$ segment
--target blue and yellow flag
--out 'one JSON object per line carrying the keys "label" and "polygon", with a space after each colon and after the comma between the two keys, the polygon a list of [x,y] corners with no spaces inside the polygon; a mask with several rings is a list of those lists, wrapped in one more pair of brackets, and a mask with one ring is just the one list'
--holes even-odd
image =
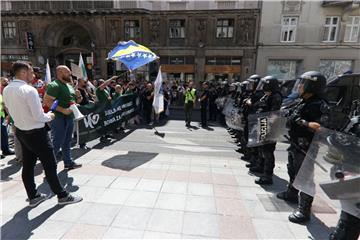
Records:
{"label": "blue and yellow flag", "polygon": [[119,42],[117,46],[112,50],[109,53],[107,58],[108,60],[112,60],[119,61],[126,65],[128,69],[132,71],[133,70],[142,66],[157,59],[159,57],[149,49],[131,40],[127,42]]}

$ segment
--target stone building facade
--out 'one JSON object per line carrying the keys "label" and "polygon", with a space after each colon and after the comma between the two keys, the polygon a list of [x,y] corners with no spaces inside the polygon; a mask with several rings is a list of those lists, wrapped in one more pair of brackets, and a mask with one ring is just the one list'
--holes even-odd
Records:
{"label": "stone building facade", "polygon": [[[260,14],[257,2],[231,1],[219,1],[226,8],[232,8],[236,5],[237,9],[211,9],[215,1],[209,1],[207,5],[185,7],[181,1],[175,6],[156,1],[85,1],[30,1],[2,2],[2,42],[1,46],[2,56],[2,73],[6,74],[11,62],[18,59],[30,60],[37,66],[44,67],[48,58],[52,68],[59,64],[77,63],[81,52],[86,63],[93,61],[94,70],[90,71],[97,77],[106,77],[124,70],[122,64],[106,61],[107,53],[120,41],[127,41],[131,39],[150,48],[160,57],[160,62],[151,64],[138,70],[138,76],[146,79],[156,74],[158,64],[162,64],[162,71],[167,73],[169,80],[183,81],[196,80],[242,80],[255,71],[256,53]],[[33,44],[29,46],[29,37]]]}
{"label": "stone building facade", "polygon": [[257,64],[256,73],[263,75],[274,75],[281,79],[293,79],[297,76],[305,71],[316,70],[320,71],[328,77],[341,74],[349,70],[356,72],[360,72],[360,1],[325,1],[284,0],[280,1],[262,1],[261,25],[259,36]]}

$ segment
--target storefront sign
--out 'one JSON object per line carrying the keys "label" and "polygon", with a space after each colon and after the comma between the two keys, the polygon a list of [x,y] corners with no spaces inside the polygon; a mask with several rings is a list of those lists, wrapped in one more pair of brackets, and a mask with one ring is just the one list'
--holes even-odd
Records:
{"label": "storefront sign", "polygon": [[162,67],[161,68],[162,72],[175,73],[194,73],[194,65],[176,65],[164,64],[160,66]]}
{"label": "storefront sign", "polygon": [[241,71],[241,66],[235,65],[205,65],[205,73],[240,73]]}
{"label": "storefront sign", "polygon": [[10,55],[2,54],[1,57],[1,61],[7,62],[11,62],[20,60],[25,61],[29,60],[29,57],[26,55]]}

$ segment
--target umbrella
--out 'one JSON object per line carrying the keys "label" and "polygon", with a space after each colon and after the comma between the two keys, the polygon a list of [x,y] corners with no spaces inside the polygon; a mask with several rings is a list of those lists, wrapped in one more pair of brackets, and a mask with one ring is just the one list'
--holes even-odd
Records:
{"label": "umbrella", "polygon": [[126,65],[129,70],[131,71],[144,65],[157,59],[158,59],[158,56],[149,49],[148,48],[137,43],[131,40],[127,42],[119,42],[117,46],[109,52],[107,59],[112,60],[119,61]]}

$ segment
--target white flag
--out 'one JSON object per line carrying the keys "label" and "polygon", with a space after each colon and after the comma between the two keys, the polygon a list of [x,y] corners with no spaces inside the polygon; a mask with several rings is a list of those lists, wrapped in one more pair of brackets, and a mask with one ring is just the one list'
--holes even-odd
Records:
{"label": "white flag", "polygon": [[79,61],[79,66],[81,70],[82,76],[83,79],[86,80],[87,80],[87,74],[86,69],[82,56],[81,52],[80,54]]}
{"label": "white flag", "polygon": [[159,71],[156,80],[154,83],[154,94],[153,105],[155,113],[158,114],[164,111],[164,97],[163,93],[162,84],[163,81],[161,72],[161,68],[160,66]]}
{"label": "white flag", "polygon": [[44,80],[45,84],[49,84],[51,81],[51,75],[49,63],[48,59],[47,58],[46,69],[46,73],[45,78]]}

